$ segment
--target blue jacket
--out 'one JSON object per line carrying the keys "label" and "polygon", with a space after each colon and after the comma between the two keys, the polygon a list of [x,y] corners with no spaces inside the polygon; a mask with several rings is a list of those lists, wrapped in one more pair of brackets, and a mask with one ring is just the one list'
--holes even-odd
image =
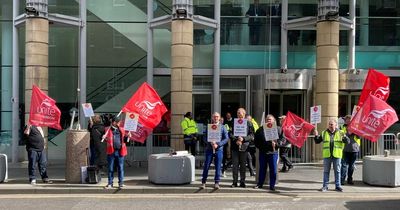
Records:
{"label": "blue jacket", "polygon": [[[221,141],[217,143],[218,145],[218,146],[216,150],[217,151],[223,150],[223,146],[228,142],[229,138],[228,133],[224,125],[221,124]],[[208,150],[212,150],[212,148],[211,143],[207,141],[207,135],[205,139],[204,137],[203,140],[206,144],[206,151]],[[207,134],[207,128],[206,130],[206,136]]]}

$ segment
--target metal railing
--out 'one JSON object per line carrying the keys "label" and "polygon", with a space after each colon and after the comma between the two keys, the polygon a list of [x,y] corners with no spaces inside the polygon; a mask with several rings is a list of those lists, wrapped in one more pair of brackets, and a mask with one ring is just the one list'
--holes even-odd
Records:
{"label": "metal railing", "polygon": [[[382,134],[377,142],[372,142],[369,140],[362,138],[360,150],[358,159],[362,159],[364,156],[373,155],[383,155],[385,150],[389,150],[391,155],[400,155],[400,147],[398,137],[400,137],[400,133],[395,134],[393,133],[386,133]],[[302,148],[298,148],[293,145],[288,155],[290,160],[294,163],[310,163],[312,160],[312,146],[314,143],[313,136],[310,136],[304,144]],[[151,133],[153,144],[152,154],[164,153],[168,153],[170,151],[171,143],[171,133]],[[147,155],[146,142],[142,144],[137,142],[131,142],[128,146],[128,156],[126,157],[127,161],[132,162],[143,161],[147,161]],[[199,135],[199,141],[197,141],[196,150],[196,159],[202,160],[203,156],[204,158],[205,145],[201,139],[203,138],[203,135]]]}

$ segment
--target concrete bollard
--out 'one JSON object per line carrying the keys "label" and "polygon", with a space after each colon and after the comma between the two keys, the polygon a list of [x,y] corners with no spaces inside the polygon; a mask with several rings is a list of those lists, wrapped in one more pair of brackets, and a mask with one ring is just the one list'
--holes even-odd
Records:
{"label": "concrete bollard", "polygon": [[384,157],[388,157],[390,155],[390,151],[388,150],[384,150]]}
{"label": "concrete bollard", "polygon": [[86,166],[90,163],[87,163],[87,158],[86,149],[89,148],[90,135],[87,130],[68,130],[66,140],[66,164],[65,177],[66,183],[81,183],[81,166]]}

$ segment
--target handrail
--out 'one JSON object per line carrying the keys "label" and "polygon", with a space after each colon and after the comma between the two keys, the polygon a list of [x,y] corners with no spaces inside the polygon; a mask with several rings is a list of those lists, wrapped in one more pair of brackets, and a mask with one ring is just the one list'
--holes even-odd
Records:
{"label": "handrail", "polygon": [[96,89],[90,92],[87,96],[87,101],[89,101],[98,95],[106,88],[107,88],[106,84],[110,82],[114,82],[114,83],[125,77],[127,75],[141,66],[133,67],[147,57],[147,55],[145,55],[126,68],[120,72],[114,77],[113,77],[99,85]]}
{"label": "handrail", "polygon": [[163,6],[164,7],[160,7],[162,11],[163,10],[166,14],[170,15],[172,13],[172,9],[163,3],[159,0],[156,0],[157,4],[159,4]]}

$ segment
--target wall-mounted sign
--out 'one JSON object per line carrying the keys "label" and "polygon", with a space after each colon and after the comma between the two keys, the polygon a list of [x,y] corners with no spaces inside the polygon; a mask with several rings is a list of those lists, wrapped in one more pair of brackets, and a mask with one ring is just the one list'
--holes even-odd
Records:
{"label": "wall-mounted sign", "polygon": [[367,74],[352,74],[344,73],[339,75],[339,90],[362,90]]}
{"label": "wall-mounted sign", "polygon": [[269,74],[266,74],[266,78],[265,89],[308,89],[309,83],[309,75],[305,73],[273,73]]}

